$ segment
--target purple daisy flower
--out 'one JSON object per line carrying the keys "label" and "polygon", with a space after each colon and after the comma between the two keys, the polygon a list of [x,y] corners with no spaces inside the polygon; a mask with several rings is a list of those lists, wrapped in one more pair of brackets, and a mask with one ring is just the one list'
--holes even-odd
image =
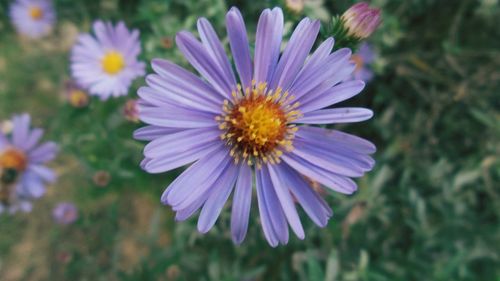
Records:
{"label": "purple daisy flower", "polygon": [[353,74],[353,79],[362,80],[365,82],[368,82],[372,80],[374,76],[374,74],[370,67],[370,66],[374,61],[376,56],[370,45],[364,41],[360,46],[356,53],[352,55],[351,60],[355,63],[356,67]]}
{"label": "purple daisy flower", "polygon": [[348,123],[369,119],[372,115],[371,110],[360,108],[324,108],[352,97],[363,89],[365,83],[359,80],[343,82],[355,69],[350,61],[351,51],[345,48],[331,53],[334,42],[332,38],[326,40],[308,57],[320,29],[320,22],[305,18],[298,25],[280,56],[280,49],[284,25],[282,9],[264,10],[258,22],[253,60],[251,55],[244,22],[239,9],[233,8],[226,14],[226,26],[237,75],[233,71],[222,45],[210,23],[204,18],[199,19],[198,26],[201,42],[190,33],[183,31],[177,34],[176,42],[184,56],[201,75],[203,79],[166,60],[154,59],[151,66],[156,73],[146,76],[147,86],[139,89],[139,115],[141,120],[150,125],[135,131],[135,139],[151,141],[144,149],[145,158],[140,166],[149,173],[161,173],[192,163],[166,190],[161,198],[162,203],[170,205],[176,213],[176,220],[185,220],[201,209],[197,230],[207,233],[215,223],[225,203],[233,191],[231,227],[233,241],[238,244],[243,241],[247,231],[253,186],[255,187],[263,232],[270,245],[286,244],[289,239],[288,224],[299,239],[303,239],[305,235],[295,204],[300,205],[313,222],[324,228],[333,212],[324,200],[311,186],[310,181],[318,182],[328,189],[347,194],[353,193],[357,187],[351,177],[360,177],[374,166],[374,160],[368,155],[375,152],[375,146],[364,139],[335,130],[311,126],[315,124]]}
{"label": "purple daisy flower", "polygon": [[11,213],[18,211],[30,212],[31,208],[31,201],[41,197],[45,192],[45,184],[54,182],[56,178],[54,171],[43,165],[51,160],[56,156],[57,150],[56,144],[52,142],[48,142],[38,145],[43,134],[43,130],[38,128],[30,129],[30,117],[27,113],[22,115],[14,116],[12,120],[13,126],[12,134],[6,135],[0,131],[0,213],[7,211]]}
{"label": "purple daisy flower", "polygon": [[99,96],[103,101],[111,96],[115,97],[126,95],[133,80],[145,74],[145,64],[137,60],[137,56],[141,53],[141,49],[138,30],[129,31],[123,22],[120,22],[114,26],[109,22],[96,21],[93,25],[94,37],[89,34],[81,34],[72,50],[71,57],[71,68],[72,76],[79,85],[89,91],[90,94]]}
{"label": "purple daisy flower", "polygon": [[76,206],[72,203],[68,202],[61,202],[53,209],[53,213],[52,214],[54,219],[56,223],[65,225],[70,224],[71,224],[77,220],[78,216],[78,210]]}
{"label": "purple daisy flower", "polygon": [[50,32],[55,22],[56,18],[54,9],[50,0],[17,0],[10,6],[10,16],[13,24],[19,33],[35,39],[44,36]]}

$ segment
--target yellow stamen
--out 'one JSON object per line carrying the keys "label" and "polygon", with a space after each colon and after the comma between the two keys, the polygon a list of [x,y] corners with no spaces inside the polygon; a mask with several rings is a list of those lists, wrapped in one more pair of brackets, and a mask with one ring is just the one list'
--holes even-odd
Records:
{"label": "yellow stamen", "polygon": [[43,11],[40,7],[36,6],[33,6],[29,8],[29,13],[30,17],[34,20],[40,20],[43,16]]}
{"label": "yellow stamen", "polygon": [[114,75],[122,71],[125,66],[125,60],[123,56],[123,55],[118,52],[114,51],[110,51],[105,54],[101,61],[103,70],[108,74],[113,75]]}

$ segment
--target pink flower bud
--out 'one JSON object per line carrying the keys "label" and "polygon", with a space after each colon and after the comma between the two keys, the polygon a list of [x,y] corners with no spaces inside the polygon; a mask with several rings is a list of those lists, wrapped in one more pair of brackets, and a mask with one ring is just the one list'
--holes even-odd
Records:
{"label": "pink flower bud", "polygon": [[351,7],[343,14],[341,18],[344,23],[344,25],[348,31],[348,35],[356,37],[362,39],[369,37],[375,30],[379,25],[381,21],[380,10],[376,8],[370,8],[368,3],[364,2],[359,2],[361,3],[356,4]]}

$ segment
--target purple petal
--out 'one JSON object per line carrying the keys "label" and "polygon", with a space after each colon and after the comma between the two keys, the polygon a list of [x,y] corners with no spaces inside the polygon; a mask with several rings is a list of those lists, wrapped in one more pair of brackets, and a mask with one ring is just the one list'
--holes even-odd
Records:
{"label": "purple petal", "polygon": [[264,197],[264,189],[267,187],[264,187],[263,179],[262,170],[256,170],[256,188],[258,201],[258,205],[262,227],[265,236],[267,241],[272,247],[276,247],[279,242],[276,234],[273,228],[268,208],[267,208]]}
{"label": "purple petal", "polygon": [[20,182],[21,186],[20,192],[22,197],[39,198],[45,194],[45,187],[39,177],[31,172],[27,171],[28,172],[25,172]]}
{"label": "purple petal", "polygon": [[227,56],[223,47],[215,31],[210,23],[204,18],[199,18],[197,25],[199,34],[202,42],[205,47],[212,58],[217,64],[219,68],[224,75],[227,82],[228,82],[234,87],[236,83],[235,77]]}
{"label": "purple petal", "polygon": [[203,157],[214,150],[220,146],[220,140],[205,143],[195,146],[191,149],[187,150],[177,153],[178,154],[173,153],[164,157],[147,158],[141,163],[141,167],[145,170],[150,173],[162,173],[186,165],[195,161]]}
{"label": "purple petal", "polygon": [[211,187],[216,180],[225,170],[230,163],[232,159],[229,157],[227,148],[221,145],[216,150],[209,153],[192,165],[178,177],[170,185],[162,196],[161,201],[165,204],[173,206],[175,210],[179,210],[188,206],[193,202],[207,190]]}
{"label": "purple petal", "polygon": [[350,158],[330,152],[332,151],[316,147],[315,145],[309,142],[296,139],[294,142],[294,148],[291,153],[309,162],[321,167],[323,169],[331,172],[337,174],[349,177],[361,177],[364,173],[364,169],[363,169],[352,162]]}
{"label": "purple petal", "polygon": [[263,167],[260,171],[262,179],[263,187],[262,198],[264,201],[271,222],[271,226],[273,229],[276,236],[280,243],[285,244],[288,242],[289,236],[288,227],[285,215],[276,194],[275,189],[271,180],[268,170]]}
{"label": "purple petal", "polygon": [[164,127],[181,128],[192,128],[213,127],[217,126],[215,119],[215,115],[207,113],[186,109],[179,106],[177,107],[172,106],[170,107],[165,106],[161,107],[155,107],[145,106],[139,102],[138,107],[140,120],[148,124]]}
{"label": "purple petal", "polygon": [[339,102],[356,95],[360,93],[364,87],[365,83],[359,80],[355,80],[342,83],[332,88],[328,91],[320,95],[316,98],[309,102],[304,102],[299,108],[302,113],[307,113],[319,109],[327,107],[331,105]]}
{"label": "purple petal", "polygon": [[358,122],[363,121],[369,119],[373,116],[373,112],[368,109],[351,107],[353,108],[345,108],[327,109],[319,110],[307,113],[302,117],[295,121],[294,123],[317,124],[328,124],[347,123]]}
{"label": "purple petal", "polygon": [[285,163],[278,166],[281,171],[279,172],[282,176],[283,184],[287,186],[295,197],[304,210],[314,223],[323,228],[328,223],[328,219],[332,216],[332,210],[323,199],[321,196],[316,193],[305,179]]}
{"label": "purple petal", "polygon": [[294,169],[300,173],[324,185],[337,192],[348,194],[352,194],[357,188],[356,184],[349,178],[337,175],[307,161],[293,154],[286,154],[282,155],[283,162],[284,161]]}
{"label": "purple petal", "polygon": [[274,8],[272,11],[268,9],[264,10],[261,15],[258,22],[257,28],[254,60],[255,64],[254,73],[254,78],[257,83],[264,82],[269,82],[278,61],[283,31],[283,14],[281,8]]}
{"label": "purple petal", "polygon": [[305,17],[299,24],[293,33],[281,57],[274,73],[273,78],[269,86],[272,89],[279,87],[286,91],[295,79],[300,70],[304,64],[305,59],[307,58],[318,34],[320,26],[320,21],[312,21]]}
{"label": "purple petal", "polygon": [[325,129],[316,127],[301,126],[296,135],[306,139],[310,142],[314,144],[320,144],[330,145],[334,144],[337,146],[343,147],[362,154],[371,154],[375,152],[376,148],[374,144],[366,140],[359,137],[336,130]]}
{"label": "purple petal", "polygon": [[146,77],[146,82],[149,87],[141,87],[138,91],[138,95],[153,105],[162,106],[166,104],[174,105],[180,105],[187,108],[191,108],[197,111],[201,111],[215,113],[217,114],[221,112],[222,102],[218,104],[206,99],[198,92],[195,93],[186,91],[185,85],[185,81],[169,78],[165,78],[155,74],[151,74]]}
{"label": "purple petal", "polygon": [[178,221],[182,221],[186,220],[192,216],[195,212],[201,208],[201,207],[206,201],[207,200],[209,191],[206,191],[204,195],[199,196],[196,200],[189,205],[183,209],[178,210],[176,213],[175,220]]}
{"label": "purple petal", "polygon": [[231,227],[232,237],[235,244],[241,244],[245,237],[247,232],[251,204],[252,194],[252,172],[251,168],[247,165],[241,163],[240,167],[237,181],[233,198],[231,221]]}
{"label": "purple petal", "polygon": [[251,84],[253,67],[249,47],[245,24],[242,16],[239,10],[235,7],[232,7],[226,16],[226,24],[227,32],[235,65],[239,75],[244,90],[245,89],[252,86]]}
{"label": "purple petal", "polygon": [[[279,168],[279,165],[268,165],[268,171],[276,193],[277,197],[285,215],[292,229],[299,239],[304,239],[305,235],[302,225],[289,190],[286,186],[283,185],[283,170]],[[264,166],[263,169],[267,169]]]}
{"label": "purple petal", "polygon": [[219,140],[220,131],[216,128],[201,128],[197,129],[190,129],[163,136],[152,141],[144,147],[144,155],[149,158],[158,157],[167,158],[179,153],[193,149],[198,146],[215,140]]}
{"label": "purple petal", "polygon": [[233,89],[231,82],[227,80],[227,78],[203,45],[190,33],[184,31],[178,33],[176,37],[176,42],[180,50],[184,56],[199,73],[219,92],[222,97],[231,98],[231,93]]}
{"label": "purple petal", "polygon": [[[181,67],[169,61],[160,59],[152,59],[152,67],[154,71],[171,83],[171,87],[175,88],[174,92],[187,98],[204,103],[205,101],[210,101],[210,103],[218,105],[222,103],[220,94],[209,85],[198,77]],[[221,96],[226,98],[226,95]]]}
{"label": "purple petal", "polygon": [[55,182],[55,181],[57,177],[54,171],[51,169],[44,166],[38,165],[32,165],[29,167],[29,171],[30,171],[37,175],[46,182],[51,183]]}
{"label": "purple petal", "polygon": [[30,117],[28,114],[21,114],[23,115],[14,116],[12,119],[13,127],[12,138],[12,142],[14,146],[19,147],[23,147],[23,145],[26,141],[29,135]]}
{"label": "purple petal", "polygon": [[26,140],[21,147],[24,151],[28,151],[32,149],[39,141],[41,138],[43,134],[43,130],[38,128],[34,128],[36,129],[33,129]]}
{"label": "purple petal", "polygon": [[170,134],[178,132],[185,130],[181,128],[169,128],[150,125],[138,129],[133,133],[133,137],[138,140],[149,141],[153,140],[160,137]]}
{"label": "purple petal", "polygon": [[[347,48],[343,48],[329,55],[322,63],[318,63],[315,67],[308,68],[308,71],[304,71],[299,74],[289,90],[291,94],[295,95],[298,101],[300,101],[300,98],[319,86],[326,81],[332,78],[335,73],[341,71],[344,64],[349,62],[349,59],[351,55],[351,50]],[[342,81],[343,79],[338,80]]]}
{"label": "purple petal", "polygon": [[306,62],[306,63],[297,76],[297,77],[301,77],[305,71],[306,72],[307,72],[314,68],[315,68],[320,64],[324,63],[325,59],[327,59],[334,45],[334,39],[330,37],[323,42],[314,52]]}
{"label": "purple petal", "polygon": [[[312,140],[309,138],[305,138],[297,136],[295,143],[300,146],[299,151],[302,150],[300,154],[315,160],[311,161],[316,164],[325,161],[329,163],[324,165],[326,166],[321,165],[323,168],[332,170],[332,172],[352,177],[361,176],[363,173],[372,169],[374,164],[374,160],[369,155],[357,152],[350,149],[341,144],[334,143],[326,141]],[[341,166],[345,168],[339,168],[336,166]],[[318,158],[324,159],[320,161]]]}
{"label": "purple petal", "polygon": [[197,226],[199,232],[204,233],[208,232],[212,228],[216,221],[234,186],[236,180],[236,176],[238,172],[238,167],[235,165],[230,165],[225,172],[225,173],[220,176],[216,183],[212,186],[213,190],[206,201],[201,211]]}
{"label": "purple petal", "polygon": [[51,160],[55,158],[57,151],[58,147],[57,146],[54,142],[46,142],[30,152],[29,154],[29,158],[31,162],[36,164],[41,163],[43,163]]}

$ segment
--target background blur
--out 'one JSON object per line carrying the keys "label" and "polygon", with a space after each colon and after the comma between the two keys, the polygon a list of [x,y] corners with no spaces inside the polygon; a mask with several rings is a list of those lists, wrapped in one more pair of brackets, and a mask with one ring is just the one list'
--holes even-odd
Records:
{"label": "background blur", "polygon": [[[157,56],[187,66],[173,42],[175,33],[183,28],[194,31],[197,18],[204,15],[214,24],[220,36],[225,36],[224,16],[229,7],[237,5],[243,13],[252,39],[260,11],[265,7],[284,6],[287,35],[300,18],[308,16],[325,20],[349,7],[354,1],[340,0],[310,0],[299,14],[292,13],[281,0],[224,1],[142,0],[55,0],[58,22],[53,34],[38,41],[23,39],[16,34],[7,15],[9,0],[0,0],[0,120],[9,119],[13,113],[30,112],[35,125],[48,130],[44,139],[58,141],[63,149],[52,165],[60,176],[58,182],[50,187],[47,195],[35,203],[33,213],[0,216],[0,280],[362,280],[500,280],[500,17],[499,0],[440,1],[436,0],[375,0],[370,3],[383,10],[383,24],[369,40],[378,55],[371,69],[377,74],[361,95],[347,103],[374,109],[375,117],[369,121],[340,128],[373,141],[378,147],[375,169],[359,181],[359,191],[351,197],[331,193],[327,196],[335,215],[324,230],[305,219],[306,239],[301,241],[293,237],[288,245],[272,249],[265,241],[253,206],[248,236],[242,246],[235,247],[230,240],[228,205],[214,228],[205,237],[196,232],[196,219],[175,223],[170,208],[161,205],[159,199],[163,190],[180,171],[152,176],[139,169],[144,144],[131,139],[132,132],[141,125],[125,120],[122,113],[127,97],[103,102],[93,98],[88,108],[76,109],[64,100],[64,84],[69,78],[68,53],[78,33],[88,32],[94,19],[125,20],[128,26],[140,29],[143,48],[141,59],[148,62]],[[63,226],[53,223],[52,208],[60,201],[74,201],[80,212],[79,219],[72,225]],[[136,97],[135,90],[145,82],[139,78],[127,98]]]}

